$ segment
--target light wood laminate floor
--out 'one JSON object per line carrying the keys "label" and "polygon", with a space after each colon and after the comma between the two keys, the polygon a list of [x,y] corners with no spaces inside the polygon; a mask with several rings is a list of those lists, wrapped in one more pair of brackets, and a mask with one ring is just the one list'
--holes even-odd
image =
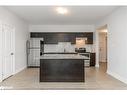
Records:
{"label": "light wood laminate floor", "polygon": [[67,82],[41,82],[40,84],[39,79],[39,69],[37,68],[30,68],[26,69],[19,73],[5,80],[1,83],[0,84],[3,88],[8,89],[26,89],[35,90],[39,89],[46,90],[60,90],[58,89],[67,90],[126,90],[127,88],[127,84],[125,84],[122,82],[114,78],[107,74],[106,73],[106,67],[105,63],[101,63],[100,68],[90,67],[85,68],[85,73],[86,75],[85,79],[86,81],[84,83],[80,82],[81,83]]}

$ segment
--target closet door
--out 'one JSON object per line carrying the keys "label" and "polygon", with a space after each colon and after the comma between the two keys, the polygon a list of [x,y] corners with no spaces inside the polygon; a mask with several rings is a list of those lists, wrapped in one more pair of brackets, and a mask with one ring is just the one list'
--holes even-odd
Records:
{"label": "closet door", "polygon": [[2,27],[3,35],[3,60],[2,71],[3,69],[2,73],[3,79],[5,79],[12,75],[13,75],[13,61],[14,63],[13,59],[14,55],[13,57],[14,54],[13,49],[14,42],[13,44],[14,40],[13,42],[14,32],[13,34],[14,30],[12,27],[11,27],[7,25],[3,25]]}

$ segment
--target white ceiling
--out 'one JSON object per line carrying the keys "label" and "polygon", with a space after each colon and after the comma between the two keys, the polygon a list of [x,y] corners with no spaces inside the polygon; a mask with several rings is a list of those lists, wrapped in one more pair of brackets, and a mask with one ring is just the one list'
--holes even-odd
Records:
{"label": "white ceiling", "polygon": [[50,25],[69,24],[75,25],[82,24],[93,24],[97,21],[103,18],[109,14],[115,9],[118,7],[112,6],[65,6],[65,8],[67,8],[69,12],[68,14],[64,15],[58,14],[55,9],[57,8],[54,6],[7,6],[9,7],[5,7],[9,10],[13,12],[24,19],[25,20],[30,24],[39,24]]}

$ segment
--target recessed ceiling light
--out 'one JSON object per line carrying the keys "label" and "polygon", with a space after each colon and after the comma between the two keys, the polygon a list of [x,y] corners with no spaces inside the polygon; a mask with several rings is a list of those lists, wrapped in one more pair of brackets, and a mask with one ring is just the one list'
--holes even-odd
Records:
{"label": "recessed ceiling light", "polygon": [[108,32],[108,30],[107,29],[103,29],[103,32]]}
{"label": "recessed ceiling light", "polygon": [[56,10],[59,14],[67,14],[68,12],[68,10],[66,8],[62,7],[57,7]]}

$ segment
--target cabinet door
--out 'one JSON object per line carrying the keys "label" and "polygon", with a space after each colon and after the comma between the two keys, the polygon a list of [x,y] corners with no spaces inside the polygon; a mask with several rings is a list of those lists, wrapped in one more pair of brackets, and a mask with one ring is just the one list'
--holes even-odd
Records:
{"label": "cabinet door", "polygon": [[74,33],[72,33],[69,35],[69,39],[71,43],[71,44],[75,44],[76,42],[76,37]]}
{"label": "cabinet door", "polygon": [[31,32],[30,35],[31,38],[43,38],[45,34],[46,33],[36,32]]}
{"label": "cabinet door", "polygon": [[93,44],[93,33],[92,32],[90,33],[86,33],[85,35],[87,38],[87,44]]}
{"label": "cabinet door", "polygon": [[45,33],[44,36],[44,43],[47,44],[57,44],[58,43],[58,39],[56,34],[54,33]]}
{"label": "cabinet door", "polygon": [[47,59],[49,60],[45,59],[41,59],[40,62],[41,63],[40,66],[40,82],[83,82],[85,81],[84,76],[84,60],[68,59]]}
{"label": "cabinet door", "polygon": [[48,34],[44,34],[44,40],[45,44],[57,44],[59,42],[68,42],[75,43],[75,35],[71,33],[46,33]]}
{"label": "cabinet door", "polygon": [[85,33],[75,33],[75,37],[85,37]]}
{"label": "cabinet door", "polygon": [[36,33],[30,33],[30,37],[33,38],[38,38],[38,35],[40,34]]}
{"label": "cabinet door", "polygon": [[90,53],[90,66],[95,66],[96,62],[96,54],[94,53]]}
{"label": "cabinet door", "polygon": [[58,42],[67,42],[69,39],[65,33],[60,33],[56,34],[56,36],[58,40]]}

